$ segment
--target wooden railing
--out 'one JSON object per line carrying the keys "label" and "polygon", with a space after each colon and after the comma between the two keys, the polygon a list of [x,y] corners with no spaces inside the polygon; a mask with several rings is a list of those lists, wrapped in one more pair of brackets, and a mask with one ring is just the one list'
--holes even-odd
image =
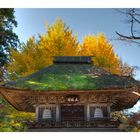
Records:
{"label": "wooden railing", "polygon": [[97,120],[87,121],[63,121],[58,123],[53,121],[47,122],[43,121],[37,122],[33,122],[27,123],[27,124],[29,128],[114,128],[118,127],[119,123],[119,121],[107,119],[105,120],[101,120],[101,119],[99,120],[95,119]]}

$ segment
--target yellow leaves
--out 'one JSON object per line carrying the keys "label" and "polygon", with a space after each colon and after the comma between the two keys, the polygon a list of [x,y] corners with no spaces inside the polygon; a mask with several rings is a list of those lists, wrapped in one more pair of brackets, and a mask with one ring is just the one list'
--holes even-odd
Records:
{"label": "yellow leaves", "polygon": [[72,31],[67,27],[66,26],[64,22],[60,19],[57,19],[50,27],[48,24],[47,29],[47,33],[46,35],[42,35],[40,39],[41,39],[39,45],[40,48],[44,48],[48,51],[51,56],[60,56],[58,55],[65,56],[63,55],[69,56],[76,55],[76,51],[77,41],[76,37],[72,35]]}
{"label": "yellow leaves", "polygon": [[28,75],[40,69],[52,64],[53,60],[53,56],[72,56],[77,54],[77,40],[76,36],[73,35],[72,32],[65,24],[61,19],[57,19],[52,25],[46,25],[47,29],[47,30],[46,34],[39,35],[39,39],[37,40],[33,37],[29,38],[26,43],[27,44],[22,45],[20,51],[11,50],[11,54],[10,58],[11,60],[8,66],[8,72],[12,74],[11,76],[14,81],[14,77],[13,74],[15,73],[21,77],[27,76]]}
{"label": "yellow leaves", "polygon": [[113,48],[110,43],[108,43],[104,35],[102,34],[98,34],[97,36],[91,35],[87,35],[89,36],[84,37],[82,45],[81,45],[78,47],[79,51],[79,55],[88,56],[94,56],[93,59],[94,64],[105,69],[110,72],[115,74],[119,74],[120,70],[119,72],[119,65],[117,55],[116,56],[113,50]]}
{"label": "yellow leaves", "polygon": [[76,35],[72,35],[72,30],[68,27],[65,24],[61,19],[56,19],[54,23],[50,25],[47,23],[46,25],[47,31],[45,34],[39,35],[39,37],[37,41],[34,37],[29,38],[26,44],[22,45],[20,49],[20,51],[11,50],[10,62],[7,69],[9,73],[13,74],[12,76],[15,74],[21,76],[19,77],[24,77],[53,63],[53,56],[94,56],[93,59],[95,65],[103,68],[108,71],[113,72],[111,73],[118,74],[119,72],[119,68],[118,59],[117,55],[115,55],[112,45],[107,41],[106,37],[102,34],[98,34],[97,36],[92,35],[84,36],[82,44],[78,43]]}
{"label": "yellow leaves", "polygon": [[[5,102],[3,102],[4,106],[4,108],[0,110],[0,116],[1,114],[0,121],[0,132],[8,132],[15,131],[13,132],[18,131],[18,132],[21,131],[25,131],[27,128],[25,123],[28,122],[32,122],[34,120],[35,114],[36,113],[30,113],[18,111],[10,105]],[[3,98],[0,98],[1,99],[3,100]]]}

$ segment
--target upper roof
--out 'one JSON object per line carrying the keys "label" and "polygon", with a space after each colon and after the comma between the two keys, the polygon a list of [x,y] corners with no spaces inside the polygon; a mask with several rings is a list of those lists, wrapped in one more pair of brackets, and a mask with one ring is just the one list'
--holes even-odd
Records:
{"label": "upper roof", "polygon": [[69,63],[74,64],[72,63],[77,64],[92,64],[93,63],[92,58],[91,56],[55,56],[53,62],[56,64],[61,64],[59,63],[63,64],[61,63],[65,64],[68,63],[71,64]]}
{"label": "upper roof", "polygon": [[[89,62],[91,61],[91,57],[57,57],[53,60],[56,62],[52,65],[47,67],[24,78],[19,79],[15,82],[11,82],[7,83],[3,86],[21,89],[42,90],[45,90],[50,91],[50,90],[54,91],[63,90],[91,90],[119,88],[127,88],[132,87],[139,84],[139,81],[137,81],[130,77],[127,77],[116,75],[111,74],[102,69],[97,67],[90,63],[86,63],[84,62]],[[63,61],[63,58],[65,58],[65,61]],[[75,60],[75,63],[72,62]]]}

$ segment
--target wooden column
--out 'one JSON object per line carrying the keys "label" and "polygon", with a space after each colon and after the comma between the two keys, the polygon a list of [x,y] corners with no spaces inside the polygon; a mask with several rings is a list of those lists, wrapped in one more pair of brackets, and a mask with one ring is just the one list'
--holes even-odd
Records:
{"label": "wooden column", "polygon": [[85,103],[84,108],[84,119],[86,122],[87,118],[87,105]]}
{"label": "wooden column", "polygon": [[91,120],[90,119],[90,106],[91,105],[87,104],[87,121]]}
{"label": "wooden column", "polygon": [[39,106],[36,106],[35,109],[35,120],[38,121],[39,119]]}
{"label": "wooden column", "polygon": [[58,103],[56,106],[56,122],[60,122],[60,105]]}
{"label": "wooden column", "polygon": [[110,104],[108,104],[107,107],[108,117],[110,117],[111,109],[110,108]]}

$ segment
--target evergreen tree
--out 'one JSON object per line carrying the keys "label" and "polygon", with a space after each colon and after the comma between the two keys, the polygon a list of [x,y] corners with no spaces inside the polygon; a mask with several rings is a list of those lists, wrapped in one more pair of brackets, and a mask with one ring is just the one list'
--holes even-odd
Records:
{"label": "evergreen tree", "polygon": [[2,81],[2,77],[5,70],[4,67],[4,65],[8,62],[9,58],[9,54],[10,48],[16,49],[19,43],[19,40],[17,35],[13,32],[13,28],[16,27],[17,27],[17,21],[15,20],[14,11],[15,13],[14,9],[10,9],[0,8],[0,81]]}

